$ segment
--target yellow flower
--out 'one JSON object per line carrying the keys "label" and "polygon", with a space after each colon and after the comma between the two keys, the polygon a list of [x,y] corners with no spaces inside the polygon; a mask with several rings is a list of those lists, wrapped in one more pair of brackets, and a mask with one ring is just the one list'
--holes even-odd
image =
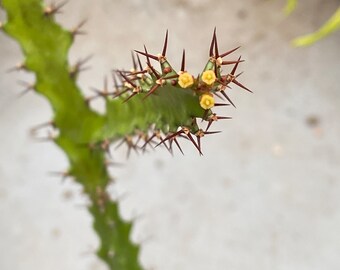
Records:
{"label": "yellow flower", "polygon": [[200,105],[203,109],[207,110],[213,107],[214,105],[215,104],[213,95],[210,93],[206,94],[202,94],[204,95],[200,96]]}
{"label": "yellow flower", "polygon": [[206,70],[208,71],[204,71],[202,75],[202,81],[208,85],[212,85],[215,81],[216,80],[216,76],[213,70]]}
{"label": "yellow flower", "polygon": [[192,76],[192,75],[187,72],[183,72],[185,73],[180,74],[178,80],[178,84],[183,88],[187,88],[193,85],[194,81],[193,77]]}

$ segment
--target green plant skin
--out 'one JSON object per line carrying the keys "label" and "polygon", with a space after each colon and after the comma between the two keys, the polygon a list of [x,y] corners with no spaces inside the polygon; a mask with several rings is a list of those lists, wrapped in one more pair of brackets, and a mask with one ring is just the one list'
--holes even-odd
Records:
{"label": "green plant skin", "polygon": [[[199,105],[198,97],[194,95],[191,90],[177,88],[167,85],[155,91],[156,95],[143,100],[143,95],[137,95],[126,103],[124,103],[120,100],[107,100],[107,121],[108,125],[104,137],[108,138],[120,138],[125,135],[133,134],[137,129],[146,133],[149,128],[150,124],[155,124],[156,128],[161,130],[166,134],[169,130],[174,131],[180,126],[185,125],[191,125],[192,118],[198,116],[203,116],[204,111]],[[181,102],[187,104],[187,106],[179,106]],[[124,123],[129,122],[129,127]],[[189,120],[183,122],[183,119]],[[160,109],[159,113],[155,113]]]}

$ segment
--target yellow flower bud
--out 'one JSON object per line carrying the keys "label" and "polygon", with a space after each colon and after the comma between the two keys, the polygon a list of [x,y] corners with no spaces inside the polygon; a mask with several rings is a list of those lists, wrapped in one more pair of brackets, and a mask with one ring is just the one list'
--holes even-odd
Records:
{"label": "yellow flower bud", "polygon": [[213,95],[210,93],[206,93],[208,94],[204,94],[200,96],[200,105],[203,109],[207,110],[213,107],[214,105],[215,104]]}
{"label": "yellow flower bud", "polygon": [[180,74],[178,80],[178,84],[183,88],[187,88],[193,85],[194,81],[193,77],[192,76],[192,75],[187,72],[183,72],[185,73]]}
{"label": "yellow flower bud", "polygon": [[202,75],[202,80],[205,84],[210,85],[211,85],[215,82],[216,78],[216,76],[213,70],[206,70],[208,71],[204,71]]}

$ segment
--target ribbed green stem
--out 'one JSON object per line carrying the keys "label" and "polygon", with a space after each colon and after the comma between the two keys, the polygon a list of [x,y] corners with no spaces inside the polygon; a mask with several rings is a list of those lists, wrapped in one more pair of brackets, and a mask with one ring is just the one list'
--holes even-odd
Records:
{"label": "ribbed green stem", "polygon": [[112,201],[106,193],[106,189],[110,179],[105,163],[105,152],[101,149],[92,149],[83,144],[97,137],[96,133],[103,127],[105,118],[90,110],[76,84],[74,77],[70,76],[67,57],[73,38],[70,32],[66,31],[55,23],[52,16],[44,14],[41,0],[3,0],[2,5],[8,16],[8,21],[4,26],[5,32],[12,37],[20,44],[25,56],[25,67],[36,74],[35,90],[48,99],[54,111],[53,123],[60,132],[55,141],[66,153],[70,162],[70,168],[69,173],[80,183],[92,202],[89,209],[94,219],[94,227],[100,239],[100,246],[98,254],[109,266],[113,270],[138,270],[142,269],[138,261],[138,247],[129,240],[131,224],[122,220],[119,215],[117,203]]}

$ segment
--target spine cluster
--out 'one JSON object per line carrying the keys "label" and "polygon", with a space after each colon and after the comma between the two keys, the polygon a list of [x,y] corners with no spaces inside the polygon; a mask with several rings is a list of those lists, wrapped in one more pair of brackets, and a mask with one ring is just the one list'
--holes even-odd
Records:
{"label": "spine cluster", "polygon": [[[225,57],[236,51],[239,47],[233,49],[223,53],[219,53],[216,31],[215,28],[210,45],[209,54],[209,59],[202,72],[194,77],[186,68],[185,50],[183,50],[181,65],[180,70],[176,71],[168,60],[166,55],[168,43],[168,30],[166,33],[163,48],[161,53],[156,55],[150,54],[144,45],[144,51],[137,51],[132,52],[132,60],[133,66],[131,70],[115,70],[113,75],[115,88],[114,92],[96,92],[103,96],[108,96],[114,99],[121,99],[123,103],[127,103],[136,96],[140,97],[142,104],[147,99],[151,99],[155,97],[161,96],[164,91],[172,92],[179,91],[190,93],[200,107],[199,113],[193,114],[189,120],[185,119],[177,126],[160,129],[151,128],[151,135],[150,130],[143,132],[139,130],[132,135],[137,134],[137,139],[134,140],[130,133],[122,140],[127,144],[129,149],[144,149],[149,143],[154,146],[165,145],[168,150],[172,152],[173,141],[183,154],[182,150],[177,140],[178,137],[185,137],[190,140],[201,155],[201,139],[204,135],[218,133],[215,131],[208,131],[214,121],[225,119],[230,119],[230,117],[216,115],[212,110],[215,106],[220,106],[235,105],[226,92],[231,89],[231,85],[236,85],[249,92],[253,92],[242,84],[238,78],[243,73],[237,73],[238,65],[243,62],[240,55],[237,60],[224,60]],[[232,65],[230,72],[222,75],[222,67]],[[197,119],[207,122],[206,128],[200,128],[197,123]],[[160,68],[160,72],[155,68],[152,61],[158,62]],[[145,57],[146,63],[143,67],[140,56]],[[220,103],[216,102],[216,97],[226,102]],[[146,120],[152,123],[151,119]],[[153,141],[158,138],[157,142]],[[142,141],[142,144],[137,144]],[[165,144],[167,140],[169,143]]]}

